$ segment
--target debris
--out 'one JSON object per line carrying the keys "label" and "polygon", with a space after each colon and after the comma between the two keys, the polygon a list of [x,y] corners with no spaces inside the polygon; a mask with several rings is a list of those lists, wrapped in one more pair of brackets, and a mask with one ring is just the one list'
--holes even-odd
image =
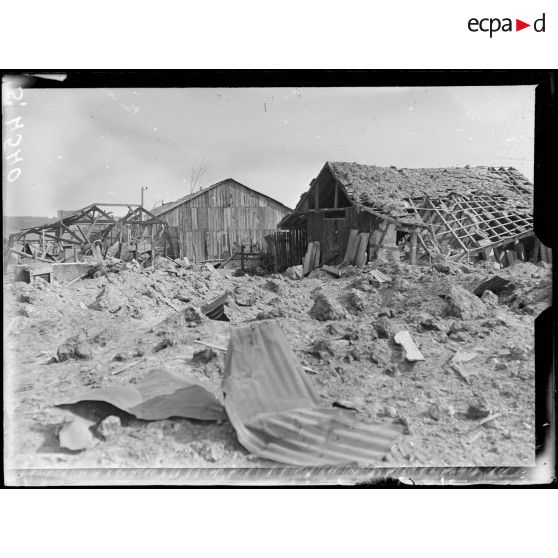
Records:
{"label": "debris", "polygon": [[448,293],[446,297],[448,300],[448,306],[447,311],[448,315],[456,317],[465,320],[471,320],[485,316],[487,312],[487,308],[483,302],[476,296],[472,293],[463,288],[456,285],[450,285]]}
{"label": "debris", "polygon": [[153,351],[154,353],[158,352],[164,349],[173,345],[174,344],[173,340],[169,337],[165,336],[154,346]]}
{"label": "debris", "polygon": [[288,464],[304,466],[355,464],[362,465],[378,462],[390,448],[402,430],[397,426],[385,424],[365,424],[358,421],[352,411],[321,406],[319,397],[313,389],[279,327],[272,323],[259,323],[250,326],[233,330],[230,338],[223,384],[227,413],[241,444],[252,453],[260,457]]}
{"label": "debris", "polygon": [[469,405],[468,409],[466,413],[466,417],[470,419],[481,419],[490,416],[490,410],[486,409],[484,403],[480,401]]}
{"label": "debris", "polygon": [[354,289],[350,289],[348,296],[348,300],[354,309],[358,311],[363,311],[366,306],[366,299],[363,295],[361,291]]}
{"label": "debris", "polygon": [[374,326],[377,333],[380,338],[386,338],[388,339],[392,337],[394,332],[392,324],[390,320],[385,317],[381,317],[375,322]]}
{"label": "debris", "polygon": [[193,355],[193,362],[207,363],[217,357],[217,353],[213,349],[209,348],[205,348],[195,352]]}
{"label": "debris", "polygon": [[92,447],[97,444],[98,440],[94,436],[91,429],[96,423],[78,416],[74,416],[70,422],[66,422],[61,428],[58,435],[60,447],[73,451],[81,451]]}
{"label": "debris", "polygon": [[406,360],[412,362],[425,360],[423,356],[414,342],[411,337],[408,331],[403,330],[397,333],[394,337],[395,342],[403,347],[404,356]]}
{"label": "debris", "polygon": [[380,284],[386,283],[391,281],[390,277],[389,277],[380,271],[381,270],[374,269],[369,272],[371,279]]}
{"label": "debris", "polygon": [[449,265],[444,263],[436,263],[431,267],[437,271],[446,275],[451,273],[451,269]]}
{"label": "debris", "polygon": [[515,289],[515,285],[510,281],[506,279],[499,276],[493,276],[493,277],[483,282],[477,286],[473,292],[477,297],[482,297],[483,293],[488,290],[497,295],[510,295]]}
{"label": "debris", "polygon": [[478,356],[478,353],[469,352],[465,351],[457,351],[453,356],[450,362],[453,364],[457,365],[468,362],[472,360]]}
{"label": "debris", "polygon": [[87,272],[75,278],[64,286],[67,288],[68,288],[72,285],[80,280],[85,279],[90,273],[90,271]]}
{"label": "debris", "polygon": [[81,302],[79,303],[80,309],[81,307],[84,311],[85,310],[89,311],[89,308],[84,304],[86,303]]}
{"label": "debris", "polygon": [[309,242],[306,254],[304,258],[303,267],[303,276],[307,275],[315,268],[319,266],[320,256],[320,241]]}
{"label": "debris", "polygon": [[93,357],[92,352],[87,342],[82,334],[80,334],[66,340],[57,350],[57,362],[63,362],[71,359],[78,360],[91,360]]}
{"label": "debris", "polygon": [[342,276],[343,274],[343,270],[339,269],[339,268],[327,265],[324,264],[321,269],[325,271],[338,278]]}
{"label": "debris", "polygon": [[87,307],[91,310],[100,311],[107,311],[111,313],[117,313],[122,307],[122,295],[113,288],[108,285],[104,285],[94,301]]}
{"label": "debris", "polygon": [[110,415],[103,420],[101,422],[97,428],[97,432],[101,434],[106,440],[111,438],[122,426],[120,417],[114,415]]}
{"label": "debris", "polygon": [[428,411],[429,415],[433,420],[438,421],[440,420],[441,416],[441,412],[439,406],[436,404],[434,404],[429,407]]}
{"label": "debris", "polygon": [[274,319],[284,317],[285,313],[283,309],[275,307],[267,311],[265,311],[259,312],[256,316],[256,320]]}
{"label": "debris", "polygon": [[525,360],[529,359],[530,355],[530,351],[522,347],[514,346],[509,349],[508,359],[513,360]]}
{"label": "debris", "polygon": [[287,268],[284,273],[290,279],[295,280],[299,280],[303,278],[303,267],[299,265],[300,266],[295,266]]}
{"label": "debris", "polygon": [[483,293],[480,298],[486,305],[490,307],[494,307],[498,305],[499,300],[497,295],[490,290],[486,289]]}
{"label": "debris", "polygon": [[421,319],[420,324],[424,329],[438,331],[443,333],[447,332],[447,327],[442,321],[431,316],[422,316]]}
{"label": "debris", "polygon": [[225,305],[227,305],[229,300],[229,293],[225,293],[217,298],[211,302],[201,307],[201,312],[209,318],[213,320],[224,321],[230,321],[225,312]]}
{"label": "debris", "polygon": [[125,386],[116,386],[89,391],[70,398],[63,405],[73,405],[83,401],[100,401],[108,403],[143,420],[161,420],[176,417],[214,421],[224,418],[224,409],[217,399],[201,386],[188,382],[181,376],[162,370],[152,371],[141,383]]}
{"label": "debris", "polygon": [[347,314],[343,307],[338,303],[330,299],[327,295],[320,291],[317,291],[314,295],[314,304],[309,313],[314,318],[320,321],[337,320],[345,318]]}
{"label": "debris", "polygon": [[133,367],[145,361],[145,358],[141,358],[138,360],[127,364],[121,368],[110,373],[113,375],[119,374],[124,371]]}
{"label": "debris", "polygon": [[253,292],[247,291],[239,287],[236,287],[234,293],[235,301],[237,305],[242,306],[252,306],[255,304],[256,300],[255,296]]}
{"label": "debris", "polygon": [[450,367],[464,382],[468,384],[470,383],[470,379],[469,377],[462,369],[458,364],[451,364]]}
{"label": "debris", "polygon": [[161,299],[162,301],[174,310],[178,312],[181,310],[177,307],[177,306],[170,302],[167,298],[163,296]]}
{"label": "debris", "polygon": [[[217,350],[225,352],[228,350],[224,347],[222,347],[210,344],[202,341],[196,340],[194,342],[208,347]],[[309,367],[303,366],[304,371],[309,373],[316,374],[317,372]]]}
{"label": "debris", "polygon": [[[490,415],[486,418],[473,426],[464,432],[465,434],[469,434],[469,433],[486,424],[496,419],[500,418],[504,415],[500,413],[496,413],[498,414]],[[468,417],[471,418],[473,417]]]}

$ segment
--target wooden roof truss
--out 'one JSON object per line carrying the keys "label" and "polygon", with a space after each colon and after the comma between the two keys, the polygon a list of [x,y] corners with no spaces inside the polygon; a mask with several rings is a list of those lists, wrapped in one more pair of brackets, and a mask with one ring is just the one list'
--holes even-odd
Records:
{"label": "wooden roof truss", "polygon": [[408,200],[415,212],[419,215],[426,226],[419,234],[421,245],[430,254],[436,254],[456,260],[467,258],[495,247],[501,246],[533,234],[533,218],[530,210],[506,206],[506,199],[502,196],[489,196],[477,194],[472,196],[455,195],[438,199],[424,198]]}

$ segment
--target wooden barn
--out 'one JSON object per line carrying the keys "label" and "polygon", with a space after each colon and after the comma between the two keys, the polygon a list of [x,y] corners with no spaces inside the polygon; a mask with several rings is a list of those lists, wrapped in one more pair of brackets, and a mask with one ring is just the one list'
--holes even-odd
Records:
{"label": "wooden barn", "polygon": [[199,191],[181,198],[174,202],[165,204],[154,209],[153,213],[169,225],[169,231],[175,235],[179,254],[197,262],[224,259],[241,250],[241,246],[253,251],[267,248],[264,236],[276,231],[278,222],[292,210],[288,207],[266,195],[247,187],[232,178],[228,178]]}
{"label": "wooden barn", "polygon": [[293,231],[306,228],[308,243],[320,242],[316,265],[346,263],[348,245],[356,251],[354,236],[359,232],[360,263],[377,258],[408,259],[412,264],[421,259],[430,261],[447,259],[469,261],[488,259],[501,266],[509,265],[517,259],[536,261],[550,259],[550,252],[534,237],[532,213],[533,185],[514,168],[495,167],[431,168],[402,169],[342,162],[327,162],[301,198],[296,208],[279,223],[279,228]]}

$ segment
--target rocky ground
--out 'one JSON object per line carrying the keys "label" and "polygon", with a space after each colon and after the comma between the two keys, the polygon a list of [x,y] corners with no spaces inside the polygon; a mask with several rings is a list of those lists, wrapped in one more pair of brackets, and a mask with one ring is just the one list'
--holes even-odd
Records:
{"label": "rocky ground", "polygon": [[[14,283],[5,276],[5,434],[7,468],[176,467],[270,467],[280,465],[251,456],[238,442],[233,428],[227,420],[215,423],[181,419],[147,422],[123,413],[103,424],[103,435],[86,451],[72,451],[60,447],[59,430],[72,414],[66,408],[55,407],[87,389],[138,383],[152,370],[163,368],[178,373],[207,389],[220,400],[225,353],[218,350],[194,357],[203,348],[196,340],[226,347],[230,328],[257,320],[277,320],[325,403],[354,407],[363,421],[380,420],[404,424],[404,433],[378,466],[529,466],[534,464],[534,318],[550,303],[550,266],[518,262],[512,267],[497,271],[488,265],[440,264],[430,267],[378,261],[338,279],[319,269],[301,280],[295,271],[267,276],[236,276],[232,270],[216,270],[206,267],[184,269],[168,262],[154,271],[119,263],[69,286],[37,280],[34,284]],[[183,324],[182,311],[208,303],[227,290],[233,294],[226,309],[230,322],[203,319],[200,324]],[[393,338],[400,330],[407,330],[426,360],[409,364]],[[511,282],[498,296],[487,290],[480,298],[472,293],[476,286],[497,274]],[[391,279],[381,285],[370,272],[378,269]]]}

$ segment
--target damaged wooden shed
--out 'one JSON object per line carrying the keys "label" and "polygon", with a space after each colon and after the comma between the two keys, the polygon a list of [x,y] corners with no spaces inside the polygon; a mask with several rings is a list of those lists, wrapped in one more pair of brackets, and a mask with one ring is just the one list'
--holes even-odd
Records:
{"label": "damaged wooden shed", "polygon": [[[95,203],[75,211],[63,212],[63,217],[56,221],[28,228],[11,235],[9,241],[10,253],[18,258],[15,263],[31,260],[47,263],[63,263],[83,261],[88,258],[95,260],[103,259],[108,256],[115,256],[124,260],[135,258],[140,259],[147,253],[150,259],[155,255],[168,255],[173,256],[165,223],[137,204],[117,204]],[[125,216],[118,217],[113,214],[113,209],[118,207],[126,210]]]}
{"label": "damaged wooden shed", "polygon": [[195,262],[227,259],[244,246],[252,250],[264,250],[266,246],[265,236],[276,231],[277,223],[292,210],[270,197],[254,190],[231,178],[228,178],[199,191],[153,209],[153,213],[177,231],[177,243],[180,257],[185,256]]}
{"label": "damaged wooden shed", "polygon": [[491,260],[503,267],[517,260],[550,261],[550,251],[539,242],[533,231],[533,185],[513,167],[396,168],[341,162],[327,162],[301,198],[294,211],[281,220],[278,227],[284,230],[307,230],[308,243],[319,241],[320,245],[320,263],[339,263],[343,260],[352,230],[369,235],[365,261],[378,258],[399,260],[406,259],[412,263],[422,260],[433,261],[447,259],[457,261]]}

